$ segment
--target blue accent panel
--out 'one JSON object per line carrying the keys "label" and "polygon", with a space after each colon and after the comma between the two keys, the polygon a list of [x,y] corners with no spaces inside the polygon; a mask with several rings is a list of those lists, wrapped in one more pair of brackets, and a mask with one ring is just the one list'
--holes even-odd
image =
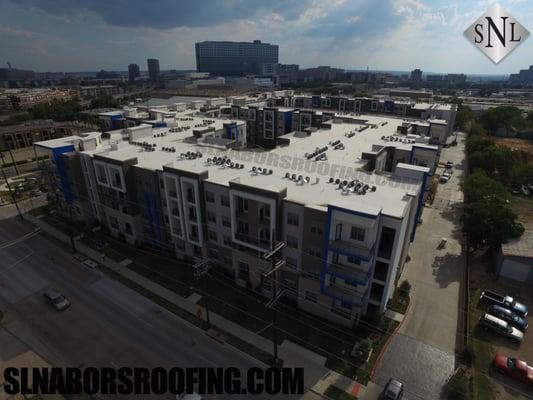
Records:
{"label": "blue accent panel", "polygon": [[155,123],[152,125],[154,128],[161,127],[167,127],[167,126],[166,122],[159,122]]}
{"label": "blue accent panel", "polygon": [[289,133],[292,129],[292,119],[293,113],[290,111],[289,111],[281,113],[283,114],[284,129],[283,133]]}
{"label": "blue accent panel", "polygon": [[414,240],[418,222],[421,214],[424,200],[426,193],[429,191],[428,182],[429,173],[424,173],[423,181],[421,190],[418,201],[414,224],[410,239],[411,243]]}
{"label": "blue accent panel", "polygon": [[320,101],[321,99],[319,95],[315,95],[313,96],[312,97],[312,106],[315,108],[319,108],[320,106]]}
{"label": "blue accent panel", "polygon": [[387,113],[392,113],[394,110],[394,101],[392,100],[385,100],[384,103],[384,112]]}
{"label": "blue accent panel", "polygon": [[234,123],[227,126],[227,135],[228,139],[232,139],[238,141],[238,128],[236,123]]}
{"label": "blue accent panel", "polygon": [[62,192],[65,200],[68,204],[72,204],[74,200],[74,196],[72,192],[66,169],[66,166],[63,158],[63,154],[70,152],[75,150],[74,145],[68,145],[66,146],[59,147],[52,149],[52,157],[54,160],[56,167],[56,173],[59,179],[59,185]]}
{"label": "blue accent panel", "polygon": [[151,232],[150,239],[153,245],[160,245],[162,241],[161,228],[159,221],[158,215],[160,211],[158,207],[155,194],[151,192],[144,192],[145,214],[149,224],[150,234]]}

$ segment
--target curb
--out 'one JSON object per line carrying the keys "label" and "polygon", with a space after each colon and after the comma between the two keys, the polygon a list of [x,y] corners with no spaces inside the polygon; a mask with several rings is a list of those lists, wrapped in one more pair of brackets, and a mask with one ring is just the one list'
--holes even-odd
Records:
{"label": "curb", "polygon": [[412,303],[411,299],[404,315],[403,319],[392,333],[382,348],[380,353],[376,359],[370,375],[370,380],[374,382],[375,375],[377,368],[379,365],[384,354],[388,348],[392,339],[397,333],[403,324],[410,309]]}

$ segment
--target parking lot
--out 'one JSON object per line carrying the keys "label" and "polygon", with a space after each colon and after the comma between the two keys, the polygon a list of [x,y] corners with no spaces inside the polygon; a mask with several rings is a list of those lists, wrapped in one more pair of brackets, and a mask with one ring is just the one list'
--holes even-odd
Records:
{"label": "parking lot", "polygon": [[[496,280],[495,276],[488,272],[491,266],[490,257],[484,256],[473,260],[471,267],[471,299],[475,306],[471,311],[471,324],[476,324],[478,319],[487,309],[487,304],[478,302],[479,296],[483,289],[490,289],[502,294],[511,295],[527,306],[530,312],[527,318],[530,327],[525,332],[522,344],[513,343],[507,338],[493,332],[485,332],[477,325],[474,330],[473,340],[479,341],[478,345],[486,346],[487,350],[491,350],[490,359],[497,353],[518,358],[533,366],[533,318],[531,314],[533,310],[533,292],[527,286],[518,284],[514,282],[505,280]],[[488,373],[495,388],[498,399],[530,399],[533,393],[531,388],[511,378],[502,375],[492,369],[489,360],[483,360],[486,365],[486,370],[482,373]]]}

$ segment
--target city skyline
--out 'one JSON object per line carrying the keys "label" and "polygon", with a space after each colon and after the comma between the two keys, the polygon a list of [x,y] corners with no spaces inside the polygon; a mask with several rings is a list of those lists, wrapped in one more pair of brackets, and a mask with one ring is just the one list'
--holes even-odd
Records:
{"label": "city skyline", "polygon": [[[410,0],[401,2],[389,0],[375,4],[365,0],[349,2],[341,0],[333,2],[307,1],[294,2],[278,1],[264,2],[233,0],[231,7],[215,1],[208,6],[178,2],[159,1],[159,7],[147,6],[142,2],[130,2],[127,7],[118,3],[103,6],[101,2],[69,1],[44,2],[37,0],[12,1],[0,0],[3,12],[0,18],[0,46],[4,55],[2,64],[10,61],[15,68],[43,71],[61,71],[126,70],[130,63],[144,64],[147,58],[159,58],[162,69],[195,69],[194,43],[205,40],[262,41],[279,45],[279,63],[297,63],[303,68],[321,65],[328,65],[346,69],[405,70],[419,68],[425,71],[476,74],[510,74],[526,68],[533,62],[526,56],[532,53],[533,43],[530,39],[499,65],[494,65],[464,39],[462,32],[494,1],[478,1],[470,3]],[[522,0],[501,0],[500,4],[531,30],[528,23],[533,15],[533,6]],[[445,49],[434,44],[446,43]]]}

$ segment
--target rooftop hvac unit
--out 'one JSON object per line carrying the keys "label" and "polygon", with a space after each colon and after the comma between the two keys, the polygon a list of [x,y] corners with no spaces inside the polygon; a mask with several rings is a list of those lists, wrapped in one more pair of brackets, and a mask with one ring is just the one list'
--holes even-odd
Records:
{"label": "rooftop hvac unit", "polygon": [[333,183],[334,182],[334,178],[332,177],[329,178],[329,183]]}
{"label": "rooftop hvac unit", "polygon": [[290,174],[291,173],[287,172],[286,171],[285,178],[290,179]]}

